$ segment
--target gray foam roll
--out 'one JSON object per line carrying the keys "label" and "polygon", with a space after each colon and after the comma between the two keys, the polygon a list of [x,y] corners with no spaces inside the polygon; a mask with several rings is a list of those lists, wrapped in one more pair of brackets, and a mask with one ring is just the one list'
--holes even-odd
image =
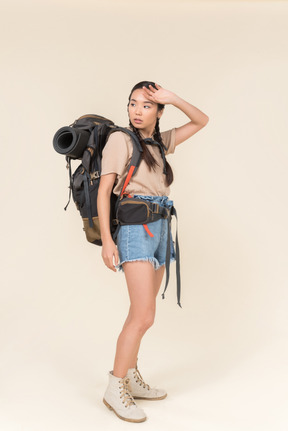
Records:
{"label": "gray foam roll", "polygon": [[59,129],[55,134],[53,140],[53,146],[56,152],[60,153],[73,159],[77,159],[82,157],[84,151],[87,147],[88,142],[90,135],[90,133],[84,130],[75,129],[71,127],[67,126]]}

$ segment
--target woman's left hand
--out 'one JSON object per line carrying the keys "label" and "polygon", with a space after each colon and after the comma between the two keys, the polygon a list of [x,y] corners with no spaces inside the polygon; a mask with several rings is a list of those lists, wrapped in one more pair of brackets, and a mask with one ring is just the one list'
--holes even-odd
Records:
{"label": "woman's left hand", "polygon": [[173,104],[173,103],[177,97],[175,93],[173,93],[170,91],[163,88],[160,85],[156,84],[155,85],[157,89],[156,89],[151,85],[149,85],[149,90],[147,87],[143,87],[144,92],[148,100],[161,104]]}

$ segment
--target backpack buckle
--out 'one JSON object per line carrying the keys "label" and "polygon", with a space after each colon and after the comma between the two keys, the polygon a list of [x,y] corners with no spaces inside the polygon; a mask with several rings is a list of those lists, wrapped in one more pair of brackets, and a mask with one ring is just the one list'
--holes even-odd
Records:
{"label": "backpack buckle", "polygon": [[164,215],[163,216],[164,219],[168,219],[170,214],[170,209],[165,207],[165,211],[167,213]]}
{"label": "backpack buckle", "polygon": [[152,203],[152,212],[156,214],[160,213],[159,212],[159,204],[157,203]]}
{"label": "backpack buckle", "polygon": [[100,174],[99,176],[99,171],[95,171],[90,173],[90,177],[91,181],[96,180],[98,177],[99,179]]}
{"label": "backpack buckle", "polygon": [[157,214],[161,214],[164,219],[166,219],[168,218],[170,213],[170,209],[160,205],[161,204],[156,203],[152,203],[152,213]]}

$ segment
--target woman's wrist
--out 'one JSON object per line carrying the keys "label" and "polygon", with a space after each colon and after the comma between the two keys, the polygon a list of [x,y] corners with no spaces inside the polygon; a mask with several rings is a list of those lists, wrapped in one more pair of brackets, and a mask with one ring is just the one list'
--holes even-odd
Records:
{"label": "woman's wrist", "polygon": [[171,104],[176,107],[179,108],[184,101],[181,97],[174,93],[173,93],[170,104]]}
{"label": "woman's wrist", "polygon": [[114,242],[112,237],[110,233],[105,233],[107,234],[101,235],[101,238],[102,244],[111,243],[109,242]]}

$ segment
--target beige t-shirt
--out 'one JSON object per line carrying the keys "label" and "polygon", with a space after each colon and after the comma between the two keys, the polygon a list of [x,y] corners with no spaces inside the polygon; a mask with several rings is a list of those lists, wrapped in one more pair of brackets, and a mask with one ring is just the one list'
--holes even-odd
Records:
{"label": "beige t-shirt", "polygon": [[[129,165],[133,151],[133,146],[132,141],[129,135],[121,131],[118,131],[111,134],[107,141],[102,153],[102,167],[101,176],[106,174],[113,173],[117,174],[113,190],[116,195],[120,194],[123,184],[128,172]],[[131,177],[130,181],[125,190],[125,193],[133,195],[136,194],[158,196],[168,196],[170,192],[170,187],[165,186],[165,180],[166,176],[163,172],[163,161],[158,146],[154,145],[146,145],[159,165],[157,165],[150,171],[145,161],[141,160],[137,171],[135,175]],[[168,150],[164,150],[165,155],[175,152],[175,128],[166,131],[161,133],[163,142]]]}

